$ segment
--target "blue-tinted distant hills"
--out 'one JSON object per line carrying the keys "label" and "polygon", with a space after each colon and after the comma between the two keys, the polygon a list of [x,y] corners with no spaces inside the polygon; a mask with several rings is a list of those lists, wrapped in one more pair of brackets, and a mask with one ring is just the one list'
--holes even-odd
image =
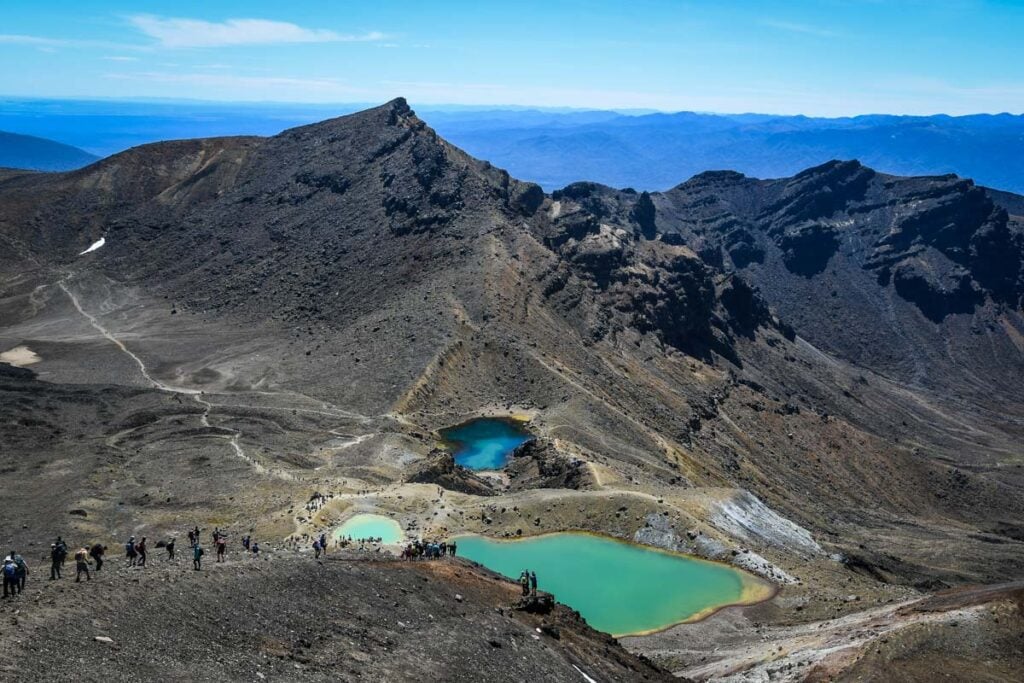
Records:
{"label": "blue-tinted distant hills", "polygon": [[13,168],[46,171],[60,171],[76,169],[96,161],[98,157],[75,147],[39,137],[9,133],[0,131],[0,168]]}
{"label": "blue-tinted distant hills", "polygon": [[896,175],[930,175],[955,173],[987,186],[1024,193],[1024,116],[998,115],[905,117],[877,115],[825,120],[800,116],[726,115],[683,113],[616,117],[594,122],[559,121],[533,125],[510,125],[507,118],[495,116],[490,126],[478,118],[468,126],[454,117],[435,120],[427,113],[426,117],[443,137],[473,154],[508,170],[513,176],[537,182],[550,190],[578,180],[591,180],[614,186],[653,190],[667,189],[702,171],[727,169],[762,178],[785,177],[832,159],[856,159],[873,168]]}
{"label": "blue-tinted distant hills", "polygon": [[[445,138],[476,156],[508,170],[514,177],[539,183],[549,191],[583,179],[618,187],[654,190],[667,189],[703,171],[727,169],[762,178],[785,177],[832,159],[857,159],[876,170],[899,175],[929,175],[955,173],[990,187],[1024,194],[1024,115],[920,116],[870,115],[835,119],[757,114],[648,113],[578,110],[420,106],[417,112]],[[258,104],[186,102],[22,100],[0,101],[0,130],[45,137],[103,156],[140,144],[159,140],[233,135],[273,135],[284,129],[350,113],[364,105]]]}

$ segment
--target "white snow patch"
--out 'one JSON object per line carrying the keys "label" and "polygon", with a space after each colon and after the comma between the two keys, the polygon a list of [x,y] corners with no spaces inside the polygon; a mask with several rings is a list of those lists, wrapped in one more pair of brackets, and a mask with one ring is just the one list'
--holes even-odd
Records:
{"label": "white snow patch", "polygon": [[772,546],[782,548],[805,555],[816,555],[824,552],[808,530],[776,513],[748,491],[743,491],[731,499],[715,503],[712,509],[710,523],[725,533],[752,543],[759,542]]}
{"label": "white snow patch", "polygon": [[84,255],[97,250],[105,245],[105,237],[101,237],[100,239],[96,241],[85,250],[80,253],[79,256]]}

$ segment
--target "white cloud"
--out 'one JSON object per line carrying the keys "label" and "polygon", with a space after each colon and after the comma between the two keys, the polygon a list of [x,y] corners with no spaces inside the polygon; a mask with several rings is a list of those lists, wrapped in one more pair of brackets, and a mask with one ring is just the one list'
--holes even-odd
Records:
{"label": "white cloud", "polygon": [[123,44],[108,41],[92,40],[55,38],[22,34],[0,34],[0,44],[27,45],[35,46],[39,48],[55,48],[59,47],[74,48],[100,48],[110,50],[123,50],[142,51],[147,48],[139,45]]}
{"label": "white cloud", "polygon": [[106,56],[102,58],[107,61],[120,62],[135,62],[140,60],[135,57],[127,56]]}
{"label": "white cloud", "polygon": [[780,30],[789,32],[815,36],[820,37],[835,37],[839,34],[830,29],[807,24],[798,23],[771,19],[761,21],[763,25]]}
{"label": "white cloud", "polygon": [[0,44],[16,44],[46,46],[59,46],[68,44],[72,41],[67,41],[37,36],[14,34],[0,34]]}
{"label": "white cloud", "polygon": [[149,15],[138,15],[128,18],[132,25],[146,35],[158,41],[161,46],[174,48],[193,47],[216,47],[263,44],[380,41],[386,37],[383,33],[375,31],[359,34],[341,34],[331,30],[305,28],[292,23],[257,19],[230,19],[220,23],[194,19],[161,17]]}

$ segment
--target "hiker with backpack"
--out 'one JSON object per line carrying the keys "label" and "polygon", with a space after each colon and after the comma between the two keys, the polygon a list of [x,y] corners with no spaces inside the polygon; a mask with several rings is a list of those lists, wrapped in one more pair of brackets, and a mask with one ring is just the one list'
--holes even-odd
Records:
{"label": "hiker with backpack", "polygon": [[125,546],[127,564],[125,565],[128,567],[136,567],[138,554],[136,547],[135,537],[131,536]]}
{"label": "hiker with backpack", "polygon": [[91,577],[89,567],[90,550],[82,546],[75,554],[76,568],[76,576],[75,581],[76,583],[80,582],[80,578],[83,572],[86,575],[87,581],[91,581]]}
{"label": "hiker with backpack", "polygon": [[15,564],[18,593],[22,592],[24,589],[28,573],[29,573],[27,564],[22,556],[12,549],[10,555]]}
{"label": "hiker with backpack", "polygon": [[530,572],[530,575],[529,579],[530,583],[531,595],[535,597],[537,594],[537,576],[535,572]]}
{"label": "hiker with backpack", "polygon": [[103,557],[107,549],[107,547],[99,543],[95,543],[89,550],[88,554],[96,563],[96,571],[101,571],[103,564]]}
{"label": "hiker with backpack", "polygon": [[[63,540],[61,536],[58,536],[56,540],[54,545],[57,547],[59,556],[59,562],[62,569],[68,554],[68,546]],[[58,579],[59,577],[59,571],[58,573]]]}
{"label": "hiker with backpack", "polygon": [[50,580],[56,580],[61,578],[62,555],[61,550],[57,543],[53,543],[51,546],[51,573]]}
{"label": "hiker with backpack", "polygon": [[167,559],[172,562],[175,558],[175,538],[172,538],[166,542],[165,547],[168,556]]}
{"label": "hiker with backpack", "polygon": [[136,551],[138,554],[138,562],[137,566],[144,567],[146,563],[147,551],[146,541],[146,537],[142,537],[141,541],[136,545]]}
{"label": "hiker with backpack", "polygon": [[328,543],[326,533],[322,533],[319,539],[321,550],[325,557],[327,553]]}
{"label": "hiker with backpack", "polygon": [[8,596],[13,597],[18,593],[17,567],[12,558],[8,556],[4,559],[3,572],[3,597],[7,598]]}
{"label": "hiker with backpack", "polygon": [[314,551],[315,559],[319,559],[321,555],[321,544],[319,539],[313,541],[313,547],[312,545]]}
{"label": "hiker with backpack", "polygon": [[201,570],[201,559],[203,555],[204,551],[200,544],[197,540],[193,546],[193,569],[197,571]]}
{"label": "hiker with backpack", "polygon": [[216,548],[217,562],[225,562],[226,544],[226,535],[222,532],[217,532],[215,542]]}
{"label": "hiker with backpack", "polygon": [[529,585],[530,581],[529,576],[529,570],[524,570],[519,577],[519,581],[521,588],[523,598],[529,595]]}

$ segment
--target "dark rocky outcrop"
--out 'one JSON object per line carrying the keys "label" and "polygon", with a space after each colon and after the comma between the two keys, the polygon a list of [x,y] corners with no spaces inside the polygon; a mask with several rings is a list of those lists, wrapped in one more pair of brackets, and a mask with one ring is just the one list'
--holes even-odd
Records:
{"label": "dark rocky outcrop", "polygon": [[[973,374],[1002,384],[1004,361],[1023,371],[1015,339],[1024,321],[1024,220],[1013,213],[1023,204],[1013,196],[988,190],[956,176],[897,177],[880,174],[854,161],[833,161],[784,180],[758,180],[731,173],[704,173],[652,199],[658,208],[659,237],[722,259],[722,269],[738,271],[793,330],[819,347],[889,375],[938,385],[960,372],[951,366],[950,348],[960,364],[971,365]],[[975,336],[988,329],[1000,361]],[[928,358],[916,363],[911,374],[906,357]],[[1011,327],[1005,335],[996,331],[1007,324]]]}
{"label": "dark rocky outcrop", "polygon": [[558,451],[550,440],[545,438],[535,438],[517,447],[506,469],[509,475],[513,490],[519,490],[537,488],[550,488],[585,489],[590,488],[594,483],[591,471],[584,461],[570,457]]}
{"label": "dark rocky outcrop", "polygon": [[406,481],[413,483],[421,483],[434,484],[444,489],[475,495],[490,496],[496,493],[488,482],[471,471],[455,463],[454,457],[450,452],[440,449],[434,449],[424,460],[417,464],[407,476]]}

